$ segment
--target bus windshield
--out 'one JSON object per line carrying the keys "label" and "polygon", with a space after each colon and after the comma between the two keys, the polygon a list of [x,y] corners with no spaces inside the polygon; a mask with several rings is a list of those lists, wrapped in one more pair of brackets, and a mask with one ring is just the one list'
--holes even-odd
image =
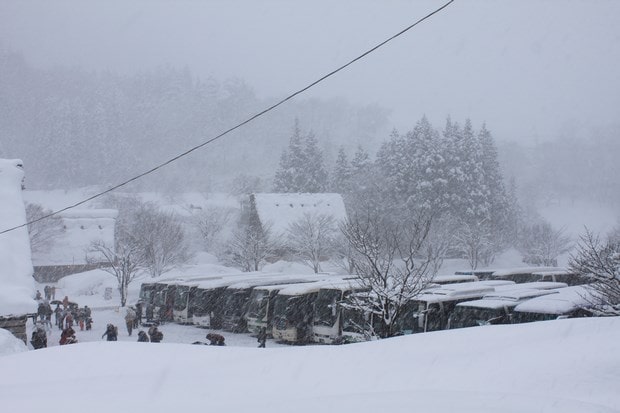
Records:
{"label": "bus windshield", "polygon": [[190,290],[190,286],[177,286],[174,296],[174,306],[173,306],[175,310],[183,310],[187,307]]}
{"label": "bus windshield", "polygon": [[267,313],[269,298],[269,292],[262,290],[254,290],[251,295],[249,304],[248,305],[248,317],[259,319],[262,319],[266,317]]}
{"label": "bus windshield", "polygon": [[305,315],[302,297],[298,296],[276,296],[274,303],[274,315],[284,318],[290,322],[295,323],[303,321]]}
{"label": "bus windshield", "polygon": [[320,290],[315,303],[314,323],[315,325],[332,326],[336,323],[337,315],[337,303],[341,298],[342,292],[338,290]]}
{"label": "bus windshield", "polygon": [[452,313],[450,323],[450,328],[458,328],[471,327],[492,324],[496,323],[499,319],[503,320],[506,315],[505,310],[502,308],[497,309],[487,308],[481,308],[462,306],[457,306]]}

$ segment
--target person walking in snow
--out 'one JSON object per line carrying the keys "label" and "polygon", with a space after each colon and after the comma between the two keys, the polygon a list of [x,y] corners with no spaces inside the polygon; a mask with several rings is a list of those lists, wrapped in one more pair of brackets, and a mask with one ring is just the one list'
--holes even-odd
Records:
{"label": "person walking in snow", "polygon": [[267,332],[265,327],[262,327],[259,333],[258,334],[257,340],[259,343],[259,348],[265,348],[266,346]]}
{"label": "person walking in snow", "polygon": [[49,300],[51,299],[51,295],[50,286],[45,284],[44,291],[45,300]]}
{"label": "person walking in snow", "polygon": [[136,313],[132,307],[128,307],[127,310],[125,318],[127,331],[128,331],[128,335],[131,336],[132,335],[132,331],[134,327],[134,322],[136,318]]}
{"label": "person walking in snow", "polygon": [[62,313],[62,309],[61,309],[59,304],[58,303],[55,309],[54,308],[55,319],[55,323],[62,331],[62,321],[64,317],[63,317]]}
{"label": "person walking in snow", "polygon": [[110,324],[107,325],[105,333],[102,335],[102,339],[107,336],[107,341],[117,341],[118,335],[118,331],[117,327],[110,323]]}
{"label": "person walking in snow", "polygon": [[138,328],[142,321],[142,317],[143,307],[142,302],[138,301],[139,302],[135,305],[136,313],[136,317],[134,321],[134,328]]}
{"label": "person walking in snow", "polygon": [[56,287],[55,286],[51,286],[50,291],[51,295],[51,299],[54,300],[55,300]]}

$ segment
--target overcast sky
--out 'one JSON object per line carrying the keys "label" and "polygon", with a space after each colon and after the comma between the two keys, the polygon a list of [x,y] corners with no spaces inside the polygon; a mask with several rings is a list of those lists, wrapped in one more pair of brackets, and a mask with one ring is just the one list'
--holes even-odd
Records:
{"label": "overcast sky", "polygon": [[[307,96],[343,96],[356,103],[377,103],[392,110],[392,124],[400,130],[408,130],[423,113],[440,127],[448,114],[458,121],[470,117],[476,126],[485,121],[498,139],[532,142],[555,138],[560,131],[607,126],[620,120],[620,1],[488,1],[458,0],[447,9],[350,68],[308,92]],[[1,0],[0,5],[0,45],[22,54],[35,67],[73,66],[131,74],[163,65],[186,67],[202,79],[212,75],[221,80],[231,77],[244,78],[261,97],[281,97],[302,87],[422,17],[446,1],[255,1],[47,1]]]}

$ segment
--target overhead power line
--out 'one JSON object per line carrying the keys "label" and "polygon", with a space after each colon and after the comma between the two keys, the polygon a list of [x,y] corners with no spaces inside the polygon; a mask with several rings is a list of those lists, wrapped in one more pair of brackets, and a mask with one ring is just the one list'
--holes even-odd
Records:
{"label": "overhead power line", "polygon": [[367,56],[378,49],[407,32],[416,26],[444,9],[456,0],[449,1],[425,16],[419,19],[410,25],[339,67],[328,73],[304,87],[291,94],[272,105],[251,116],[245,120],[217,135],[185,151],[150,169],[105,190],[64,208],[58,210],[21,225],[20,225],[0,231],[0,235],[42,220],[84,204],[92,200],[114,191],[124,186],[156,171],[219,139],[253,121],[259,117],[271,111],[304,92]]}

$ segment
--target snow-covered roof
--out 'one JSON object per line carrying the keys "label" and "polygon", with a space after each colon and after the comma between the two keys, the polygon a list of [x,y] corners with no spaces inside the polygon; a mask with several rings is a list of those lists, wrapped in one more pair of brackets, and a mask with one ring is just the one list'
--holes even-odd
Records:
{"label": "snow-covered roof", "polygon": [[497,270],[493,272],[492,277],[503,277],[511,275],[528,274],[555,271],[566,271],[566,268],[554,267],[518,267],[520,268],[503,269]]}
{"label": "snow-covered roof", "polygon": [[[114,231],[115,223],[118,212],[112,209],[71,209],[60,214],[63,222],[64,231],[55,238],[49,249],[33,253],[33,265],[38,266],[63,265],[79,265],[87,263],[86,256],[92,242],[101,241],[110,246],[114,246]],[[97,259],[97,256],[90,253],[88,258]]]}
{"label": "snow-covered roof", "polygon": [[581,307],[588,307],[595,299],[594,293],[591,287],[585,286],[574,286],[557,290],[557,294],[534,298],[518,305],[514,310],[518,312],[522,312],[548,314],[558,314],[556,315],[566,314]]}
{"label": "snow-covered roof", "polygon": [[258,214],[260,219],[263,224],[270,224],[271,228],[274,233],[282,233],[286,232],[290,225],[302,218],[307,214],[332,216],[336,224],[340,221],[346,219],[347,215],[344,203],[340,194],[332,193],[301,193],[291,194],[269,193],[259,193],[254,195]]}
{"label": "snow-covered roof", "polygon": [[[35,312],[38,304],[34,301],[35,289],[34,281],[32,277],[33,270],[32,265],[29,235],[26,227],[22,227],[0,235],[0,316],[21,315]],[[21,225],[26,224],[26,216],[24,202],[22,196],[22,181],[24,174],[21,161],[0,159],[0,231]]]}
{"label": "snow-covered roof", "polygon": [[[334,279],[330,280],[328,279],[307,283],[302,283],[288,286],[282,289],[277,293],[280,295],[287,295],[289,296],[306,294],[310,293],[317,292],[322,288],[328,288],[332,286],[337,285]],[[342,282],[344,281],[341,277],[338,281]]]}

